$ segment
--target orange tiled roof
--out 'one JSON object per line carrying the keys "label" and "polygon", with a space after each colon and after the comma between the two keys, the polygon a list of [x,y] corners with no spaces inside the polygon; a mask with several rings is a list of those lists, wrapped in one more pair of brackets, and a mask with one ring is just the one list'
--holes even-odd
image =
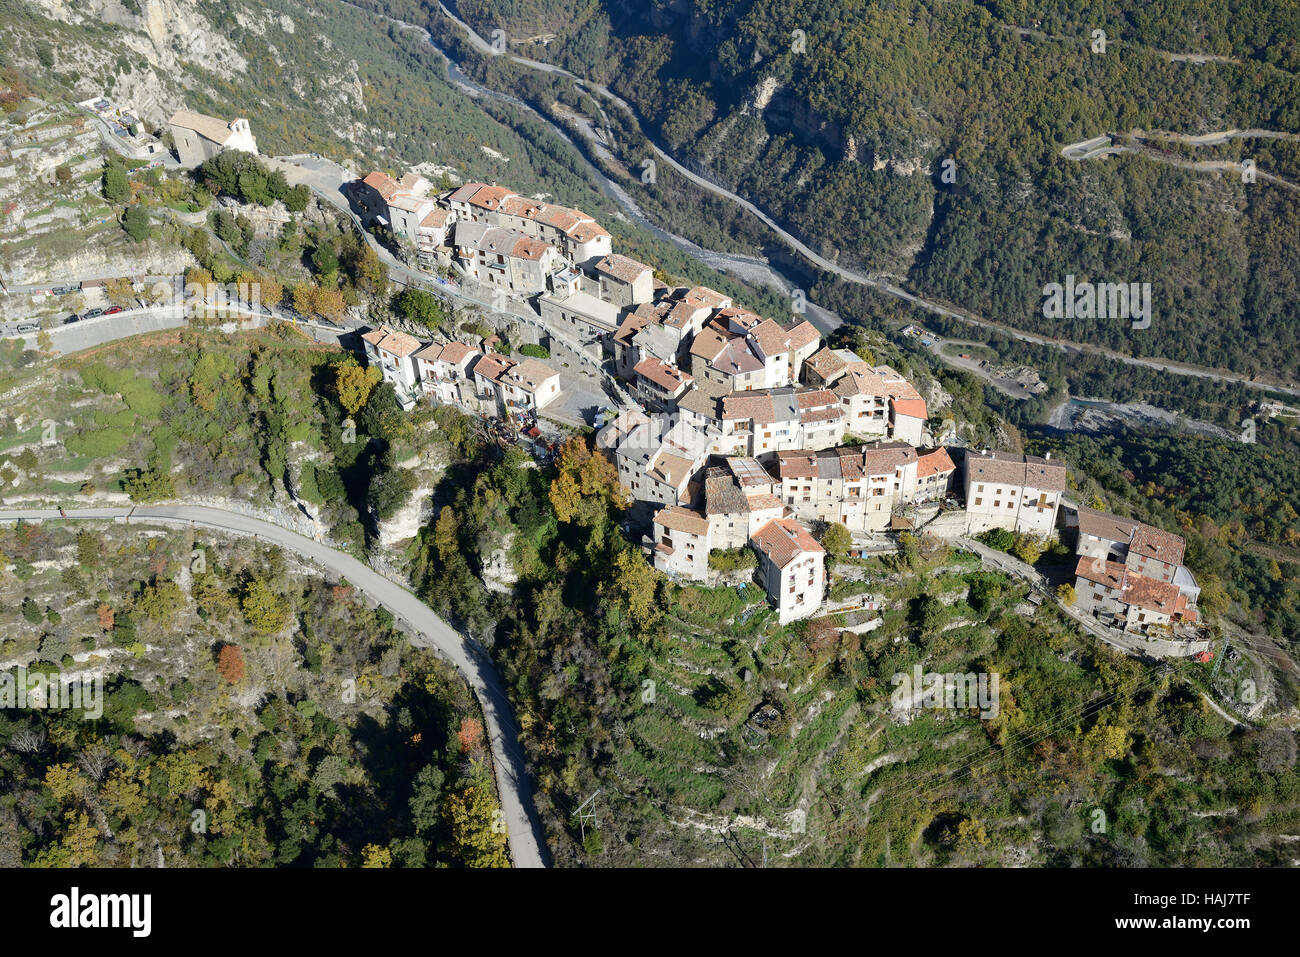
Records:
{"label": "orange tiled roof", "polygon": [[665,507],[656,512],[653,518],[654,523],[665,528],[694,535],[704,535],[708,533],[709,524],[706,518],[695,511],[679,506],[674,505]]}
{"label": "orange tiled roof", "polygon": [[758,530],[751,539],[755,546],[779,568],[784,568],[797,558],[807,553],[823,554],[824,550],[804,527],[793,519],[774,519]]}
{"label": "orange tiled roof", "polygon": [[918,461],[917,476],[919,480],[940,473],[949,473],[955,471],[955,466],[945,448],[940,447],[932,451],[919,456]]}

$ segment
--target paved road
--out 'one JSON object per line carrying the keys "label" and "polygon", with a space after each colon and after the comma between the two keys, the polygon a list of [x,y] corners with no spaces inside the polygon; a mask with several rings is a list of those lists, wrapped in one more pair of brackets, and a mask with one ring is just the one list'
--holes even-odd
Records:
{"label": "paved road", "polygon": [[[159,505],[133,508],[67,509],[68,520],[115,520],[201,526],[271,542],[292,551],[341,576],[390,612],[418,636],[411,639],[414,645],[435,649],[458,669],[477,693],[485,716],[512,860],[517,867],[546,867],[550,861],[545,839],[531,796],[531,788],[513,714],[501,678],[487,654],[475,643],[461,636],[406,589],[394,583],[355,558],[283,528],[248,516],[209,507]],[[0,510],[0,522],[60,520],[58,509]]]}
{"label": "paved road", "polygon": [[[131,310],[109,316],[103,316],[57,327],[47,330],[54,351],[65,354],[76,352],[122,338],[184,326],[187,321],[182,306],[158,306]],[[37,348],[38,333],[21,335],[26,348]]]}
{"label": "paved road", "polygon": [[[70,354],[110,342],[138,335],[185,326],[189,320],[184,305],[169,304],[145,306],[47,329],[53,351],[62,354]],[[242,318],[273,318],[298,326],[318,341],[337,340],[362,324],[345,322],[338,324],[303,320],[295,314],[279,309],[261,308],[257,310],[229,303],[220,308],[226,313],[237,314]],[[14,330],[18,322],[4,323],[0,337],[22,338],[25,348],[37,349],[38,333],[17,334]]]}

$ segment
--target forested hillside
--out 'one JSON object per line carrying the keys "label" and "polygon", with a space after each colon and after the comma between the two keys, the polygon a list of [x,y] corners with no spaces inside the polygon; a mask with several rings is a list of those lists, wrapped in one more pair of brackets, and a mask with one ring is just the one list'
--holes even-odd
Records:
{"label": "forested hillside", "polygon": [[[915,1],[908,3],[716,0],[638,5],[462,2],[457,9],[482,34],[503,28],[514,52],[557,63],[604,84],[632,103],[655,138],[681,159],[751,199],[830,256],[853,268],[904,275],[918,290],[1012,325],[1130,351],[1295,378],[1300,330],[1294,285],[1300,254],[1300,192],[1263,177],[1246,184],[1235,170],[1187,168],[1170,162],[1257,162],[1257,170],[1300,183],[1295,140],[1248,137],[1202,146],[1160,141],[1159,150],[1074,162],[1062,157],[1062,146],[1099,135],[1155,130],[1194,135],[1235,129],[1300,134],[1296,8],[1220,2],[1048,4]],[[1042,286],[1073,274],[1080,280],[1152,283],[1152,326],[1135,331],[1123,320],[1044,318]],[[496,57],[480,65],[485,76],[523,88],[538,83]],[[672,178],[632,189],[646,195],[678,186]],[[640,161],[634,136],[619,158],[632,167]],[[1093,51],[1093,30],[1106,31],[1104,52]],[[1206,54],[1208,63],[1170,56]],[[675,226],[690,229],[689,208]]]}

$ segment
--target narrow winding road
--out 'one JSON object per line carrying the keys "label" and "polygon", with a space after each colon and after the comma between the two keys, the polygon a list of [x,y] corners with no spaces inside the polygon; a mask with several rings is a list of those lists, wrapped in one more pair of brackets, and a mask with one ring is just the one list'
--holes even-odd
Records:
{"label": "narrow winding road", "polygon": [[[216,508],[178,505],[159,505],[150,507],[66,509],[66,519],[133,522],[209,528],[277,544],[340,576],[392,613],[411,634],[413,645],[436,650],[459,670],[479,697],[486,722],[511,857],[516,867],[548,867],[549,857],[543,830],[536,812],[517,726],[501,677],[485,651],[455,631],[410,592],[349,555],[265,521]],[[61,520],[58,509],[0,509],[0,522]]]}

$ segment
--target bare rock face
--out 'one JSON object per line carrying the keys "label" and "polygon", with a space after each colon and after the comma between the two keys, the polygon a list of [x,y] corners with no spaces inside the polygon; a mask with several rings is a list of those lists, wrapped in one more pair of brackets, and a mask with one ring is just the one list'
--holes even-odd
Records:
{"label": "bare rock face", "polygon": [[381,546],[389,547],[413,537],[432,519],[432,488],[420,487],[413,491],[406,505],[391,518],[379,524],[379,538]]}
{"label": "bare rock face", "polygon": [[512,539],[508,538],[504,544],[493,551],[484,563],[482,575],[484,583],[489,590],[501,593],[510,593],[519,577],[509,558],[509,547]]}
{"label": "bare rock face", "polygon": [[[776,93],[780,88],[780,83],[773,75],[763,79],[754,90],[751,100],[751,105],[754,112],[761,113],[767,108]],[[744,111],[749,112],[748,108]]]}

